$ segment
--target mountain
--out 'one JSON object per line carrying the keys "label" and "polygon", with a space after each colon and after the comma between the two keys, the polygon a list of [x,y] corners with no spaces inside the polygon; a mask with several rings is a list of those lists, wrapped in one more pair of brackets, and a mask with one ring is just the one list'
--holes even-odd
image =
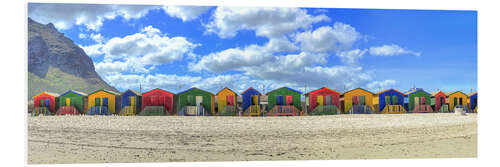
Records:
{"label": "mountain", "polygon": [[56,93],[63,93],[71,89],[89,93],[94,90],[103,88],[108,90],[117,91],[117,89],[109,85],[96,73],[93,62],[87,54],[69,38],[65,37],[63,33],[58,32],[52,23],[45,25],[39,23],[28,17],[28,99],[37,94],[46,91]]}

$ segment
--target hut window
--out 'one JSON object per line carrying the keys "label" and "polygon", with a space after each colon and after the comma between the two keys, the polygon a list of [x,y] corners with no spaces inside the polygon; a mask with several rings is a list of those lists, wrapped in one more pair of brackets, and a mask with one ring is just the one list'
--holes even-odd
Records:
{"label": "hut window", "polygon": [[326,105],[332,105],[332,96],[326,96]]}
{"label": "hut window", "polygon": [[284,104],[283,101],[283,96],[276,96],[276,104],[279,105],[283,105]]}
{"label": "hut window", "polygon": [[102,103],[103,105],[101,106],[108,106],[108,97],[107,99],[106,97],[102,99]]}
{"label": "hut window", "polygon": [[97,97],[95,99],[95,104],[93,105],[97,106],[101,106],[101,99]]}
{"label": "hut window", "polygon": [[392,104],[390,98],[390,96],[385,96],[385,104],[387,105]]}
{"label": "hut window", "polygon": [[226,99],[227,105],[232,106],[234,105],[234,96],[226,96]]}
{"label": "hut window", "polygon": [[358,97],[359,96],[352,96],[352,101],[353,105],[358,105],[359,104]]}
{"label": "hut window", "polygon": [[253,95],[252,98],[252,105],[257,105],[258,103],[258,96],[257,95]]}
{"label": "hut window", "polygon": [[322,106],[323,104],[323,96],[317,96],[317,105]]}
{"label": "hut window", "polygon": [[291,96],[286,96],[286,105],[292,105],[293,103],[293,97]]}
{"label": "hut window", "polygon": [[392,96],[392,103],[390,104],[394,105],[397,105],[398,103],[398,97],[396,96]]}

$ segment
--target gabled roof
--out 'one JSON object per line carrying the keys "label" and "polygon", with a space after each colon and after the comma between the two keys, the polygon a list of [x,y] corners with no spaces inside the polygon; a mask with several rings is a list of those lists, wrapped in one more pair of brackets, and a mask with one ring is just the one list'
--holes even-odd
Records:
{"label": "gabled roof", "polygon": [[254,90],[260,94],[258,95],[262,95],[258,90],[253,88],[254,87],[251,87],[241,93],[239,94],[243,94],[249,90]]}
{"label": "gabled roof", "polygon": [[57,97],[60,95],[56,93],[46,92],[42,92],[34,96],[32,97],[34,97],[38,96],[42,94],[47,94],[52,96]]}
{"label": "gabled roof", "polygon": [[193,88],[190,88],[184,91],[178,93],[176,94],[181,94],[191,90],[194,89],[195,89],[208,93],[212,95],[215,95],[213,93],[206,91],[195,87],[191,87]]}
{"label": "gabled roof", "polygon": [[456,93],[461,93],[467,96],[468,95],[460,91],[456,91],[454,92],[450,92],[444,93],[448,96],[449,96]]}
{"label": "gabled roof", "polygon": [[87,96],[87,94],[85,93],[73,90],[68,90],[68,91],[60,95],[61,96],[67,95],[66,94],[71,92],[81,96]]}
{"label": "gabled roof", "polygon": [[306,95],[310,94],[311,93],[322,89],[326,89],[337,93],[340,95],[341,93],[332,89],[325,87],[321,87],[321,88],[311,91],[305,94]]}
{"label": "gabled roof", "polygon": [[102,91],[115,95],[121,95],[119,93],[112,91],[104,89],[100,89],[96,90],[88,94],[89,95],[91,95],[100,91]]}
{"label": "gabled roof", "polygon": [[356,89],[352,89],[341,94],[343,95],[349,92],[353,91],[357,89],[360,89],[364,91],[368,92],[372,94],[374,94],[374,93],[365,89],[361,88],[354,88]]}
{"label": "gabled roof", "polygon": [[471,96],[472,96],[476,94],[477,94],[477,92],[473,92],[466,95]]}
{"label": "gabled roof", "polygon": [[142,96],[140,92],[130,89],[129,89],[125,91],[120,95],[126,94],[125,93],[130,91],[131,92],[137,96]]}
{"label": "gabled roof", "polygon": [[431,95],[423,89],[421,88],[414,88],[416,89],[411,89],[411,90],[403,94],[408,95],[409,95],[419,91],[421,91],[425,93]]}
{"label": "gabled roof", "polygon": [[404,95],[405,94],[401,92],[392,88],[391,88],[389,89],[388,89],[381,91],[375,94],[377,94],[378,95],[388,91],[393,90],[400,94]]}
{"label": "gabled roof", "polygon": [[286,87],[281,87],[273,90],[265,94],[267,95],[272,92],[280,89],[285,88],[291,90],[300,94],[302,94],[302,92],[295,90],[291,88],[284,86]]}
{"label": "gabled roof", "polygon": [[446,93],[445,93],[440,90],[440,91],[431,92],[430,94],[433,96],[435,96],[439,93],[441,92],[442,93],[446,95]]}
{"label": "gabled roof", "polygon": [[155,90],[158,90],[166,92],[170,94],[174,95],[176,94],[171,92],[158,88],[154,88],[156,89],[153,89],[143,93],[144,94],[146,94]]}
{"label": "gabled roof", "polygon": [[229,88],[226,87],[224,88],[220,91],[217,93],[215,94],[217,95],[222,92],[222,91],[226,89],[232,92],[237,96],[239,95],[234,91]]}

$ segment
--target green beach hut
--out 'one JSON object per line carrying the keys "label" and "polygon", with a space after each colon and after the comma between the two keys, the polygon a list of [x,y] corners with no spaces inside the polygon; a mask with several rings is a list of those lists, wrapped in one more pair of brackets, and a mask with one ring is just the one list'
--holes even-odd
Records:
{"label": "green beach hut", "polygon": [[177,110],[177,115],[193,116],[194,115],[200,116],[201,115],[215,115],[215,109],[214,105],[215,101],[215,96],[213,93],[194,87],[179,93],[174,96],[175,107]]}

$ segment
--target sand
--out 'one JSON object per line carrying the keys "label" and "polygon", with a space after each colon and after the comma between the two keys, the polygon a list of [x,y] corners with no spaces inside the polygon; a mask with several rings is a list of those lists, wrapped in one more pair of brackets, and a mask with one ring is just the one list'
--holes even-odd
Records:
{"label": "sand", "polygon": [[147,117],[133,116],[46,116],[28,118],[28,164],[51,163],[94,163],[117,162],[167,162],[200,161],[237,161],[260,160],[321,160],[346,159],[428,158],[477,157],[477,114],[470,114],[466,116],[444,113],[431,113],[433,114],[353,115],[313,116],[293,117],[203,117],[151,116]]}

